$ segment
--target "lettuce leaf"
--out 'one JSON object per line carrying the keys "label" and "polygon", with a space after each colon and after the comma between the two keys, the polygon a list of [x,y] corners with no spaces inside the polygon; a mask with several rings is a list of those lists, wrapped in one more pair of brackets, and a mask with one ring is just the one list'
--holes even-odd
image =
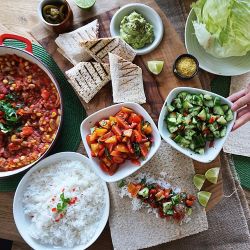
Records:
{"label": "lettuce leaf", "polygon": [[195,30],[195,34],[201,46],[209,53],[216,57],[221,58],[233,56],[244,56],[250,49],[250,0],[199,0],[192,5],[198,19],[192,23]]}

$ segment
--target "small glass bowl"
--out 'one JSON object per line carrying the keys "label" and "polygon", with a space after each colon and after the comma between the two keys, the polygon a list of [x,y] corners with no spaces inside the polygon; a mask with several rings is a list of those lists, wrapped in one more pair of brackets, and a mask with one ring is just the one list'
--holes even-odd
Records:
{"label": "small glass bowl", "polygon": [[[198,61],[193,55],[189,54],[183,54],[179,56],[178,56],[175,61],[173,67],[173,72],[175,75],[176,76],[182,80],[187,80],[191,79],[198,73],[199,69],[199,63]],[[191,76],[187,77],[183,75],[179,72],[178,72],[177,68],[177,64],[179,60],[180,60],[185,57],[188,57],[194,60],[196,64],[196,69],[195,71]]]}

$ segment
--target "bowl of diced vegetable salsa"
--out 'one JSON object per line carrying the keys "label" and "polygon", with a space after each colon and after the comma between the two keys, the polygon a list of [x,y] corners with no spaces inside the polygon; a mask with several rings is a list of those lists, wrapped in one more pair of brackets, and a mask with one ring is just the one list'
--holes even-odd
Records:
{"label": "bowl of diced vegetable salsa", "polygon": [[223,97],[211,92],[199,89],[186,87],[180,87],[172,90],[167,97],[161,111],[158,123],[158,128],[163,139],[180,152],[199,162],[208,163],[215,159],[221,150],[232,128],[236,118],[236,113],[231,110],[232,103],[230,101]]}
{"label": "bowl of diced vegetable salsa", "polygon": [[113,182],[118,181],[132,174],[149,161],[156,152],[160,145],[161,139],[160,134],[153,120],[144,108],[138,104],[130,102],[117,104],[98,111],[85,119],[82,123],[80,128],[81,132],[82,140],[89,158],[92,160],[95,172],[104,180],[107,182]]}

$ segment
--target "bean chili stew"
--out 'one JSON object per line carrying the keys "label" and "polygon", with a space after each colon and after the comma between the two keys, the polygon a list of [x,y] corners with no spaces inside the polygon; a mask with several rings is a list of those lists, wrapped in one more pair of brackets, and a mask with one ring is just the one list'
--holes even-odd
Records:
{"label": "bean chili stew", "polygon": [[0,57],[0,171],[8,171],[23,167],[35,161],[45,153],[55,139],[61,118],[60,99],[59,93],[54,84],[44,71],[35,64],[27,60],[16,55],[5,55]]}

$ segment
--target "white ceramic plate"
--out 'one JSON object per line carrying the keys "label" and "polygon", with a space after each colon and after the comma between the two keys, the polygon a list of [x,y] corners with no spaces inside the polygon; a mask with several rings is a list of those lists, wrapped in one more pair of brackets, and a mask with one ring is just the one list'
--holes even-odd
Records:
{"label": "white ceramic plate", "polygon": [[[58,153],[48,157],[40,162],[36,165],[28,172],[25,175],[20,182],[16,190],[14,198],[13,207],[13,213],[15,222],[18,230],[20,234],[27,244],[34,249],[39,250],[53,250],[58,249],[63,250],[67,250],[70,248],[60,247],[56,247],[49,245],[42,244],[38,241],[32,238],[29,234],[27,230],[30,224],[30,219],[24,215],[22,199],[23,199],[23,194],[28,184],[29,180],[31,174],[36,171],[59,161],[72,160],[78,160],[91,167],[92,163],[88,158],[78,153],[72,152],[61,152],[63,153]],[[95,234],[94,235],[87,244],[83,245],[76,246],[69,249],[74,250],[82,250],[87,248],[94,243],[99,236],[103,230],[106,224],[108,219],[110,206],[109,195],[108,189],[106,183],[101,180],[105,193],[104,199],[106,204],[103,214]]]}
{"label": "white ceramic plate", "polygon": [[207,53],[203,47],[199,43],[196,37],[194,29],[192,22],[196,19],[196,15],[193,9],[190,12],[186,22],[185,31],[185,44],[187,51],[198,59],[200,68],[204,69],[204,70],[214,74],[227,76],[240,75],[246,73],[250,71],[250,52],[244,56],[235,57],[221,58],[217,58]]}
{"label": "white ceramic plate", "polygon": [[213,161],[220,152],[234,124],[236,117],[236,112],[234,112],[234,119],[228,123],[226,136],[222,138],[216,139],[214,142],[214,146],[210,148],[206,146],[205,152],[203,155],[197,154],[192,151],[192,150],[185,148],[182,147],[170,138],[170,134],[167,128],[166,123],[164,120],[166,116],[167,112],[168,113],[166,105],[171,104],[172,100],[176,97],[179,92],[185,91],[191,93],[197,93],[208,94],[214,97],[219,97],[222,101],[223,103],[229,105],[231,108],[232,104],[230,101],[223,97],[211,92],[199,89],[187,87],[179,87],[172,90],[167,97],[162,108],[158,122],[158,127],[161,135],[163,139],[167,142],[173,147],[182,153],[197,161],[201,162],[206,163]]}
{"label": "white ceramic plate", "polygon": [[[81,137],[82,135],[82,140],[89,158],[91,159],[95,171],[101,178],[107,182],[115,182],[120,180],[130,175],[139,169],[152,158],[160,146],[161,140],[160,134],[154,122],[150,116],[144,108],[136,103],[128,102],[126,103],[122,103],[114,105],[108,107],[98,111],[86,118],[82,123],[80,127]],[[126,161],[120,166],[115,174],[111,176],[101,170],[100,165],[99,167],[100,162],[98,158],[91,156],[91,152],[86,140],[86,136],[90,133],[90,128],[94,127],[95,123],[103,119],[116,114],[124,106],[133,109],[137,113],[143,116],[143,118],[151,124],[153,131],[153,137],[154,141],[150,150],[148,154],[144,160],[140,159],[141,166],[137,166],[133,164],[128,160]]]}
{"label": "white ceramic plate", "polygon": [[148,53],[154,50],[160,43],[162,39],[164,33],[164,29],[162,21],[159,15],[155,10],[148,6],[144,4],[137,3],[133,3],[124,6],[117,11],[112,18],[110,25],[110,32],[112,37],[119,36],[120,36],[120,24],[123,18],[128,15],[135,11],[142,15],[147,21],[153,25],[154,29],[154,33],[155,37],[154,41],[150,44],[140,49],[133,49],[136,51],[137,55],[143,55]]}

